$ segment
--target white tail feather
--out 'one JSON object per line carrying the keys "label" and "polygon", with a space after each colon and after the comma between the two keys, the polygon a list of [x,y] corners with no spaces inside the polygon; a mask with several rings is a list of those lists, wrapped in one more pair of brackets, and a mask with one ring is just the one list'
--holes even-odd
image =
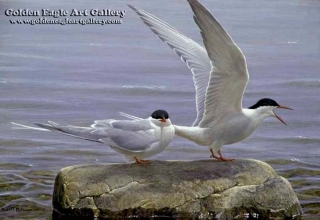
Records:
{"label": "white tail feather", "polygon": [[20,126],[18,127],[13,127],[13,129],[28,129],[37,130],[46,131],[50,131],[47,129],[41,128],[28,126],[12,122],[10,123],[17,126]]}
{"label": "white tail feather", "polygon": [[141,120],[143,119],[132,115],[121,112],[119,112],[120,115],[127,118],[134,120]]}

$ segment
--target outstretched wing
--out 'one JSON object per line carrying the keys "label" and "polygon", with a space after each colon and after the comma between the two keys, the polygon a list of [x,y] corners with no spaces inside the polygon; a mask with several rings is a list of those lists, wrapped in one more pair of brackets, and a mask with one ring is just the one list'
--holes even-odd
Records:
{"label": "outstretched wing", "polygon": [[205,97],[204,115],[199,124],[200,127],[208,127],[228,113],[237,113],[242,111],[242,97],[249,78],[245,58],[239,47],[234,42],[210,12],[196,0],[188,0],[189,3],[194,13],[194,20],[200,29],[204,44],[212,65],[209,82]]}
{"label": "outstretched wing", "polygon": [[204,109],[205,95],[207,87],[209,80],[211,67],[209,58],[205,49],[200,45],[194,41],[187,37],[182,34],[174,28],[168,24],[151,14],[147,12],[129,5],[140,17],[145,24],[165,43],[177,53],[180,57],[182,61],[186,63],[191,70],[193,77],[196,93],[196,101],[197,117],[192,126],[197,126],[202,118],[204,113]]}
{"label": "outstretched wing", "polygon": [[154,134],[155,127],[151,125],[150,120],[144,119],[138,121],[126,120],[108,120],[96,121],[95,126],[91,127],[83,127],[68,125],[60,125],[56,123],[49,121],[49,124],[35,123],[34,124],[42,128],[59,133],[70,136],[82,139],[104,143],[116,148],[128,151],[134,152],[138,152],[143,151],[160,141]]}

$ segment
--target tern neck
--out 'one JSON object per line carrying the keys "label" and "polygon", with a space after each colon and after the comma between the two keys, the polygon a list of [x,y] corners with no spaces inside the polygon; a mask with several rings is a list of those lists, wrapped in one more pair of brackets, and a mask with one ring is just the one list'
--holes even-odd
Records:
{"label": "tern neck", "polygon": [[169,119],[170,118],[166,119],[166,122],[162,122],[157,119],[155,119],[151,117],[149,117],[149,120],[156,125],[160,127],[167,127],[172,125],[171,120]]}
{"label": "tern neck", "polygon": [[248,117],[252,119],[252,120],[257,122],[258,124],[262,122],[265,118],[272,116],[271,114],[270,116],[270,109],[268,108],[260,107],[262,108],[252,109],[243,109],[243,113]]}

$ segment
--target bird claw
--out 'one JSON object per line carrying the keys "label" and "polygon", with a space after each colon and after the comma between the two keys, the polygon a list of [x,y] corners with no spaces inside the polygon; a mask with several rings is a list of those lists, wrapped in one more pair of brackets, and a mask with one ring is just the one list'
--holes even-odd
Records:
{"label": "bird claw", "polygon": [[228,158],[224,158],[222,155],[220,149],[218,152],[220,157],[216,156],[214,153],[213,149],[210,149],[211,154],[210,157],[210,158],[214,158],[220,161],[231,162],[235,160],[236,159]]}
{"label": "bird claw", "polygon": [[210,158],[214,158],[219,160],[219,157],[218,157],[214,154],[213,149],[210,149],[211,154],[210,157]]}
{"label": "bird claw", "polygon": [[149,164],[152,162],[149,160],[143,160],[136,157],[134,157],[136,165],[137,164]]}
{"label": "bird claw", "polygon": [[235,160],[235,159],[230,158],[218,157],[214,155],[210,155],[210,158],[214,158],[220,161],[229,162],[231,162]]}
{"label": "bird claw", "polygon": [[214,158],[218,160],[220,160],[220,157],[218,157],[215,155],[210,155],[210,158]]}
{"label": "bird claw", "polygon": [[227,158],[221,157],[217,160],[228,162],[231,162],[235,160],[236,159],[231,158]]}

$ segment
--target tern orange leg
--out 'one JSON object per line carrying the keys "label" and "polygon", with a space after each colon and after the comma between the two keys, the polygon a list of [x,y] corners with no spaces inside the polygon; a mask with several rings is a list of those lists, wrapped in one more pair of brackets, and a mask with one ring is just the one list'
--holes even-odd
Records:
{"label": "tern orange leg", "polygon": [[220,157],[219,160],[229,162],[236,160],[234,159],[228,158],[224,158],[222,155],[221,151],[219,150],[218,149],[218,153]]}
{"label": "tern orange leg", "polygon": [[213,149],[211,148],[210,147],[210,151],[211,153],[210,158],[214,158],[218,160],[220,160],[220,157],[216,156],[214,153]]}
{"label": "tern orange leg", "polygon": [[150,164],[150,161],[146,160],[140,160],[138,157],[134,156],[135,162],[137,164]]}

